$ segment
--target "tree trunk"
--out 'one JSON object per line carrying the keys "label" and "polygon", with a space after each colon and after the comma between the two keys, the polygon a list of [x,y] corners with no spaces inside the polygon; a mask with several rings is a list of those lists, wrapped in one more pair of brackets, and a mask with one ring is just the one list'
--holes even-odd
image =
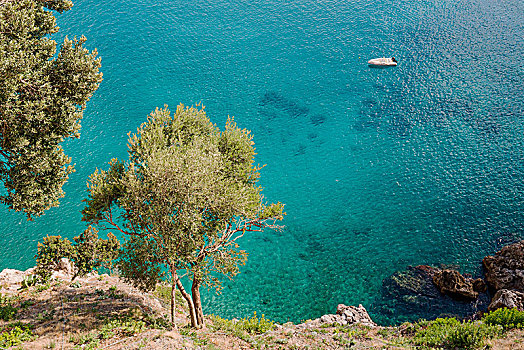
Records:
{"label": "tree trunk", "polygon": [[197,322],[199,327],[197,328],[202,328],[205,326],[204,323],[204,318],[201,300],[199,288],[200,286],[200,282],[196,279],[194,279],[192,285],[191,291],[193,302],[195,309]]}
{"label": "tree trunk", "polygon": [[187,302],[190,314],[191,324],[192,328],[198,328],[198,324],[196,316],[195,309],[191,296],[187,293],[176,273],[174,275],[176,278],[176,285],[181,293],[183,297]]}
{"label": "tree trunk", "polygon": [[175,276],[172,276],[172,280],[171,287],[172,287],[171,294],[171,321],[172,325],[176,328],[175,321],[175,303],[176,299],[175,298],[177,285],[176,287],[176,281]]}

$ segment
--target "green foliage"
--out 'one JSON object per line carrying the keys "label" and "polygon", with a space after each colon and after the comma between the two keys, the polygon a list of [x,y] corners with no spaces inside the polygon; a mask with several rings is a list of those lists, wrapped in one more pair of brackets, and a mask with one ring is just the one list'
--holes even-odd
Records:
{"label": "green foliage", "polygon": [[275,328],[274,322],[269,320],[265,318],[263,313],[260,319],[257,316],[255,311],[251,318],[243,318],[238,322],[240,327],[247,332],[253,334],[261,334],[266,332]]}
{"label": "green foliage", "polygon": [[472,349],[482,347],[486,340],[498,336],[502,334],[502,327],[498,326],[493,326],[487,325],[481,322],[473,322],[469,321],[461,322],[453,318],[438,318],[433,321],[423,321],[415,325],[415,334],[413,339],[415,344],[431,347],[451,349]]}
{"label": "green foliage", "polygon": [[106,319],[100,328],[83,335],[70,338],[70,342],[76,344],[75,349],[96,349],[100,345],[100,341],[110,339],[114,337],[130,337],[140,333],[149,328],[164,329],[170,329],[170,328],[166,320],[162,318],[154,318],[146,316],[141,319],[134,316],[130,313],[126,313],[116,317]]}
{"label": "green foliage", "polygon": [[121,250],[118,262],[118,267],[121,272],[121,276],[126,282],[131,283],[136,287],[143,291],[149,291],[154,289],[157,284],[161,281],[165,274],[162,270],[162,256],[158,251],[157,245],[155,241],[149,237],[144,237],[132,236],[125,240]]}
{"label": "green foliage", "polygon": [[494,311],[488,313],[483,316],[483,320],[486,324],[493,325],[500,325],[506,330],[517,328],[520,329],[524,328],[524,311],[520,311],[516,308],[509,309],[507,308],[501,308]]}
{"label": "green foliage", "polygon": [[113,260],[117,258],[120,248],[120,243],[112,233],[109,233],[107,239],[102,239],[98,237],[98,231],[90,226],[79,236],[73,238],[74,244],[67,239],[60,236],[47,236],[42,243],[38,243],[36,258],[37,264],[35,272],[43,282],[48,281],[51,275],[51,271],[56,268],[62,258],[67,258],[73,262],[76,269],[74,273],[73,279],[79,276],[83,276],[101,267],[111,268]]}
{"label": "green foliage", "polygon": [[0,1],[0,180],[5,188],[5,195],[0,196],[0,201],[15,211],[23,211],[31,219],[42,214],[45,210],[58,205],[58,199],[64,196],[62,187],[74,169],[70,164],[71,160],[64,152],[60,145],[66,138],[79,138],[80,121],[87,102],[102,81],[102,75],[99,71],[101,64],[95,49],[90,52],[83,46],[86,41],[85,37],[70,39],[66,37],[57,53],[57,43],[49,37],[58,31],[54,14],[50,9],[61,13],[72,8],[72,2],[65,0],[19,0],[19,1]]}
{"label": "green foliage", "polygon": [[216,330],[224,330],[232,333],[238,336],[243,332],[250,334],[262,334],[274,329],[275,325],[274,321],[267,320],[263,314],[260,319],[257,316],[255,311],[254,314],[251,318],[243,318],[237,321],[229,320],[219,317],[220,316],[210,315],[213,322],[213,328]]}
{"label": "green foliage", "polygon": [[[246,263],[247,253],[239,248],[237,240],[249,231],[261,231],[266,227],[281,228],[274,223],[284,217],[282,203],[267,205],[263,202],[262,189],[257,185],[260,167],[254,166],[255,149],[250,132],[240,128],[229,118],[222,133],[206,116],[204,109],[190,108],[179,105],[173,116],[167,108],[155,110],[128,140],[129,158],[126,162],[114,159],[110,161],[108,170],[96,170],[90,177],[86,206],[83,210],[83,220],[117,228],[126,235],[118,266],[125,280],[144,290],[151,290],[166,276],[161,272],[168,270],[175,283],[177,271],[185,270],[192,281],[193,302],[188,301],[188,305],[194,304],[197,310],[200,304],[198,288],[202,285],[219,289],[221,285],[219,274],[232,278],[239,272],[239,266]],[[187,293],[182,293],[187,299]]]}
{"label": "green foliage", "polygon": [[96,332],[90,332],[84,335],[81,335],[77,337],[72,338],[71,341],[77,345],[73,348],[76,349],[96,349],[99,347],[100,341],[98,337],[98,332],[94,331]]}
{"label": "green foliage", "polygon": [[74,238],[75,244],[73,247],[72,254],[70,258],[74,263],[77,270],[74,277],[79,276],[83,276],[101,267],[110,268],[112,265],[112,261],[116,259],[119,253],[120,244],[116,237],[112,233],[108,233],[108,238],[105,240],[98,237],[98,230],[90,226],[79,236]]}
{"label": "green foliage", "polygon": [[[172,287],[165,283],[159,283],[156,287],[154,293],[154,295],[160,299],[163,303],[168,304],[170,303],[171,299],[171,297]],[[181,294],[180,291],[176,290],[175,293],[175,304],[178,305],[183,305],[184,300],[183,299]]]}
{"label": "green foliage", "polygon": [[14,323],[3,326],[0,335],[0,347],[5,348],[21,344],[22,342],[29,341],[33,339],[33,335],[31,330],[34,329],[32,325],[19,322]]}
{"label": "green foliage", "polygon": [[9,321],[15,318],[16,315],[18,311],[16,307],[14,307],[10,298],[2,296],[0,296],[0,319],[4,321]]}
{"label": "green foliage", "polygon": [[46,281],[50,279],[52,269],[56,268],[61,258],[71,258],[73,249],[71,242],[67,238],[63,239],[59,236],[46,236],[41,244],[39,241],[37,248],[37,253],[35,257],[37,263],[35,271],[36,275],[43,281]]}
{"label": "green foliage", "polygon": [[26,289],[32,286],[35,286],[38,282],[38,276],[36,275],[29,275],[31,276],[27,276],[22,280],[20,289]]}
{"label": "green foliage", "polygon": [[140,333],[146,328],[146,324],[144,321],[135,319],[130,317],[120,317],[108,321],[101,327],[100,332],[100,339],[106,339],[114,337],[115,335],[132,336],[136,334]]}
{"label": "green foliage", "polygon": [[206,338],[189,329],[184,327],[179,330],[181,335],[185,336],[190,337],[194,345],[198,346],[199,347],[205,346],[209,344],[209,340]]}

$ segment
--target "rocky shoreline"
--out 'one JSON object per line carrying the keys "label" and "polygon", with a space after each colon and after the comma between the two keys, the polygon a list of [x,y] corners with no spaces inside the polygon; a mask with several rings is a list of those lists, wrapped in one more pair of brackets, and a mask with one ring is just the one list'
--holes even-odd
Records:
{"label": "rocky shoreline", "polygon": [[[401,310],[400,314],[409,315],[417,315],[417,318],[433,319],[438,316],[455,317],[462,319],[477,319],[483,312],[495,310],[502,307],[515,307],[522,309],[523,305],[524,279],[524,240],[504,247],[492,256],[485,257],[479,265],[484,271],[483,276],[474,277],[468,274],[461,275],[457,270],[447,267],[439,268],[427,265],[409,266],[404,271],[399,271],[384,280],[380,295],[377,302],[371,306],[370,310],[378,323],[385,323],[380,318],[383,314],[385,319],[394,319],[394,312]],[[398,318],[397,323],[413,320]]]}
{"label": "rocky shoreline", "polygon": [[[474,278],[470,275],[462,275],[458,271],[447,268],[441,269],[426,265],[410,266],[404,271],[396,273],[384,281],[385,287],[390,296],[418,308],[423,307],[439,310],[439,306],[444,309],[450,306],[457,307],[458,303],[465,305],[475,305],[470,310],[466,309],[469,313],[465,318],[475,318],[475,314],[485,311],[492,311],[502,307],[524,309],[524,240],[504,247],[492,256],[486,256],[482,262],[485,272],[485,280],[481,278]],[[340,304],[337,308],[337,313],[323,316],[313,321],[323,323],[337,323],[341,325],[360,323],[367,326],[376,326],[363,306],[347,306]],[[18,290],[23,282],[31,277],[34,273],[34,267],[24,271],[5,269],[0,272],[0,293],[4,294]],[[74,266],[66,259],[62,259],[60,263],[52,273],[52,279],[67,281],[71,281],[74,271]],[[85,278],[93,278],[94,273]]]}
{"label": "rocky shoreline", "polygon": [[[0,292],[4,298],[14,297],[20,304],[19,319],[36,323],[38,339],[24,348],[40,348],[58,336],[61,328],[62,338],[66,329],[71,338],[86,327],[98,327],[96,322],[87,317],[79,317],[85,307],[87,316],[94,307],[103,307],[98,312],[109,317],[127,313],[131,310],[138,310],[139,315],[166,315],[167,309],[157,294],[143,293],[124,283],[117,277],[93,273],[73,281],[74,266],[64,258],[52,273],[52,282],[44,287],[31,284],[34,268],[23,271],[7,269],[0,272]],[[414,308],[426,307],[434,312],[444,311],[446,307],[466,306],[463,319],[479,319],[485,310],[492,311],[502,307],[524,309],[524,240],[502,248],[496,255],[484,257],[485,279],[464,275],[455,270],[447,268],[441,269],[424,265],[409,267],[385,280],[389,294],[401,302]],[[356,327],[369,335],[361,340],[372,348],[384,346],[383,338],[370,335],[388,332],[400,332],[399,327],[380,327],[373,321],[364,307],[339,304],[335,314],[330,314],[296,325],[290,323],[275,326],[275,330],[263,335],[272,339],[291,334],[303,345],[312,339],[331,345],[322,348],[340,349],[332,332],[340,328]],[[158,332],[152,329],[143,334],[156,341],[147,346],[152,349],[169,348],[182,348],[189,349],[206,348],[187,344],[187,337],[182,336],[180,332]],[[237,344],[238,339],[220,333],[212,332],[205,335],[219,344],[224,342],[223,349],[246,348]],[[176,322],[181,327],[187,324],[186,313],[179,304]],[[64,314],[60,319],[47,319],[41,315],[54,315],[58,308]],[[131,344],[134,339],[121,340],[123,344]],[[133,347],[109,347],[115,349],[134,348]],[[23,305],[33,305],[28,309],[23,309]],[[70,344],[70,348],[79,348]]]}

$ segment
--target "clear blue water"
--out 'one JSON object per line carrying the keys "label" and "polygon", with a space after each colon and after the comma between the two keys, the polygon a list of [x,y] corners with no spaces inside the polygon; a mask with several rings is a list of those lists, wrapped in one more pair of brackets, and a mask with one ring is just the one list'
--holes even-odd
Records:
{"label": "clear blue water", "polygon": [[[65,145],[77,168],[65,187],[67,194],[59,206],[33,222],[26,222],[24,217],[0,207],[0,268],[27,268],[33,265],[37,242],[47,235],[75,236],[84,229],[80,213],[88,175],[98,167],[104,168],[111,157],[125,157],[127,136],[156,106],[203,103],[212,121],[222,126],[229,115],[254,133],[259,163],[267,165],[261,174],[267,200],[287,203],[286,231],[249,235],[240,244],[251,253],[247,264],[235,281],[226,282],[222,295],[206,294],[205,312],[231,317],[250,316],[254,310],[278,321],[309,319],[333,312],[338,303],[361,304],[372,309],[384,278],[412,264],[456,264],[462,272],[479,273],[481,257],[494,252],[504,242],[524,236],[524,126],[524,4],[521,0],[419,1],[395,0],[265,1],[172,1],[76,0],[73,10],[58,17],[60,37],[86,34],[89,48],[97,48],[102,58],[104,81],[85,111],[81,138]],[[372,69],[365,64],[369,58],[394,55],[400,63],[395,69]]]}

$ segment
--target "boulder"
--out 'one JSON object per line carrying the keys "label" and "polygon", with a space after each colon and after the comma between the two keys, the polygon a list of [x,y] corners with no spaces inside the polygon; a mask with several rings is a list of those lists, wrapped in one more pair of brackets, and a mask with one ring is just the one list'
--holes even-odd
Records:
{"label": "boulder", "polygon": [[440,271],[439,269],[425,265],[419,265],[414,267],[410,266],[404,271],[398,271],[384,281],[383,286],[389,290],[389,292],[399,295],[410,295],[427,297],[432,298],[438,298],[440,294],[433,283],[433,276]]}
{"label": "boulder", "polygon": [[372,320],[366,310],[361,304],[357,307],[353,306],[347,306],[343,304],[339,304],[337,307],[337,315],[340,315],[348,324],[352,324],[359,323],[366,326],[375,327],[376,325]]}
{"label": "boulder", "polygon": [[[478,298],[479,294],[474,288],[474,281],[470,278],[467,279],[458,272],[458,271],[450,269],[445,269],[435,273],[433,276],[433,281],[439,289],[441,293],[446,294],[453,298],[461,300],[474,300]],[[477,288],[480,288],[480,283],[476,281]]]}
{"label": "boulder", "polygon": [[52,273],[51,278],[55,279],[64,280],[70,281],[73,277],[75,272],[75,267],[73,262],[66,258],[61,258],[61,259],[57,265]]}
{"label": "boulder", "polygon": [[[442,293],[433,281],[433,277],[442,270],[434,267],[423,265],[409,266],[404,270],[398,271],[384,279],[380,293],[372,303],[369,310],[379,324],[401,323],[407,321],[414,322],[420,319],[433,319],[437,317],[455,317],[462,318],[480,311],[485,311],[490,301],[487,293],[474,289],[480,296],[475,300],[464,298],[453,298],[449,295]],[[477,289],[482,289],[482,281],[475,282],[475,280],[464,278],[470,280],[473,286],[478,284]]]}
{"label": "boulder", "polygon": [[488,256],[483,259],[483,264],[485,271],[486,281],[491,288],[496,291],[503,289],[518,290],[516,291],[524,292],[524,240],[504,247],[493,256]]}
{"label": "boulder", "polygon": [[34,268],[30,268],[30,269],[23,271],[12,269],[5,269],[0,272],[0,287],[9,290],[16,290],[21,286],[21,282],[26,278],[32,275],[34,271]]}
{"label": "boulder", "polygon": [[488,308],[489,311],[493,311],[497,309],[505,307],[506,308],[516,308],[520,310],[520,311],[524,311],[524,293],[512,290],[503,289],[498,291],[493,298]]}
{"label": "boulder", "polygon": [[353,306],[347,306],[343,304],[339,304],[337,307],[337,313],[324,315],[319,319],[312,321],[314,322],[318,320],[322,324],[332,324],[336,323],[340,325],[346,325],[361,324],[365,326],[373,327],[377,326],[371,319],[365,308],[361,304],[357,307]]}
{"label": "boulder", "polygon": [[480,278],[478,278],[472,281],[473,289],[475,291],[479,293],[485,293],[487,290],[487,286],[484,280]]}

